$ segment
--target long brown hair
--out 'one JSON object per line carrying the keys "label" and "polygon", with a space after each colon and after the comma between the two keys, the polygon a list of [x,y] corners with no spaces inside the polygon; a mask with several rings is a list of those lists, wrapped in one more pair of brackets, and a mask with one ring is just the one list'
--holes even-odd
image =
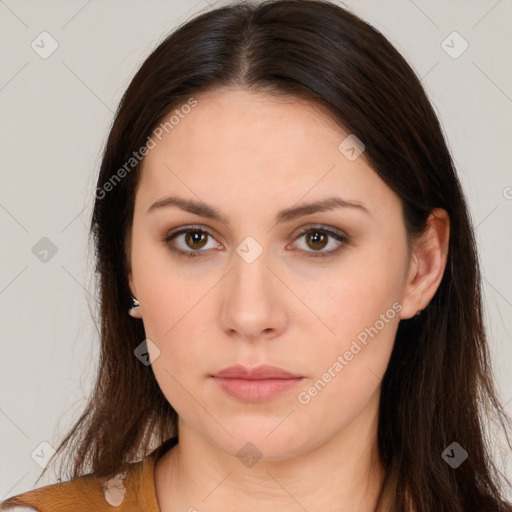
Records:
{"label": "long brown hair", "polygon": [[[236,3],[202,13],[170,34],[143,63],[122,98],[106,145],[98,180],[91,229],[95,250],[101,309],[101,354],[95,389],[85,411],[58,447],[57,454],[69,446],[70,479],[89,471],[104,476],[126,462],[136,461],[171,436],[177,435],[177,415],[160,390],[151,369],[134,357],[134,351],[145,338],[143,324],[126,315],[131,302],[127,280],[126,241],[130,231],[140,162],[127,163],[169,113],[203,91],[220,87],[241,87],[249,90],[302,97],[323,107],[337,123],[364,142],[367,162],[402,200],[405,224],[411,240],[423,232],[429,212],[437,206],[448,211],[451,223],[448,260],[443,279],[431,302],[418,318],[400,321],[392,356],[382,382],[378,436],[379,452],[386,470],[386,486],[393,489],[393,511],[406,511],[408,499],[416,511],[488,511],[491,503],[500,503],[503,477],[492,462],[485,421],[494,416],[506,433],[509,423],[494,388],[482,315],[481,279],[471,218],[439,122],[417,76],[401,55],[379,31],[341,7],[323,0],[273,0],[256,3]],[[456,470],[446,463],[440,454],[455,441],[470,455]]]}

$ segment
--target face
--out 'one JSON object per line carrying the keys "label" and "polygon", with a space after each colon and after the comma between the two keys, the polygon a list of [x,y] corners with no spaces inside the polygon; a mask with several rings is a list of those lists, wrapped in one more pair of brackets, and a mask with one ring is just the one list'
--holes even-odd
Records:
{"label": "face", "polygon": [[[289,97],[275,97],[256,92],[218,90],[196,96],[197,105],[179,120],[146,156],[135,199],[134,215],[129,247],[131,292],[138,300],[150,351],[153,372],[163,393],[180,416],[180,428],[191,429],[225,452],[235,454],[247,442],[252,442],[269,461],[300,455],[341,435],[374,402],[389,359],[404,303],[410,260],[400,199],[364,161],[364,153],[358,158],[341,143],[349,135],[311,104]],[[251,381],[213,377],[226,367],[237,364],[249,367],[271,364],[298,378]],[[203,210],[189,211],[166,199],[172,197],[202,204]],[[323,209],[301,207],[331,199]]]}

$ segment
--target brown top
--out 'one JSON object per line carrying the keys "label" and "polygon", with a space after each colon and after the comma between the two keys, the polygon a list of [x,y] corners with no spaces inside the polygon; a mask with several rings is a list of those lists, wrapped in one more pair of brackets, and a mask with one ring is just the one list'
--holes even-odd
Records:
{"label": "brown top", "polygon": [[0,503],[0,510],[11,512],[27,512],[35,510],[39,512],[82,512],[86,511],[105,512],[160,512],[156,495],[154,471],[156,461],[178,442],[177,437],[172,437],[154,450],[139,462],[126,464],[108,476],[99,477],[92,474],[84,475],[67,482],[61,482],[32,490],[12,497]]}

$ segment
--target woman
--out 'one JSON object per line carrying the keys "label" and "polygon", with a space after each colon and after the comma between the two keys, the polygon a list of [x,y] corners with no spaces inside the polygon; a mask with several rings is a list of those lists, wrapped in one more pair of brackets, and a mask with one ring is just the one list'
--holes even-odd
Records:
{"label": "woman", "polygon": [[92,225],[100,281],[102,353],[96,387],[89,406],[57,450],[73,449],[70,480],[35,490],[5,501],[0,509],[76,510],[221,511],[241,510],[418,511],[465,511],[512,510],[502,501],[500,482],[489,454],[483,426],[486,413],[507,421],[492,384],[483,322],[477,254],[466,202],[437,119],[417,77],[402,57],[378,31],[341,7],[324,1],[280,0],[251,5],[235,4],[202,14],[172,33],[145,61],[124,94],[107,142],[97,186]]}

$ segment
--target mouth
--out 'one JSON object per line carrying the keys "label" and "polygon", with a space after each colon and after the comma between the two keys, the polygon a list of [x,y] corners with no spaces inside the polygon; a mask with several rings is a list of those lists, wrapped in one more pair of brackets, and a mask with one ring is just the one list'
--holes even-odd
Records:
{"label": "mouth", "polygon": [[289,390],[298,385],[304,378],[303,376],[291,373],[281,368],[266,365],[252,368],[245,367],[241,365],[237,365],[228,367],[221,371],[211,376],[214,381],[222,391],[235,398],[248,402],[263,402]]}

